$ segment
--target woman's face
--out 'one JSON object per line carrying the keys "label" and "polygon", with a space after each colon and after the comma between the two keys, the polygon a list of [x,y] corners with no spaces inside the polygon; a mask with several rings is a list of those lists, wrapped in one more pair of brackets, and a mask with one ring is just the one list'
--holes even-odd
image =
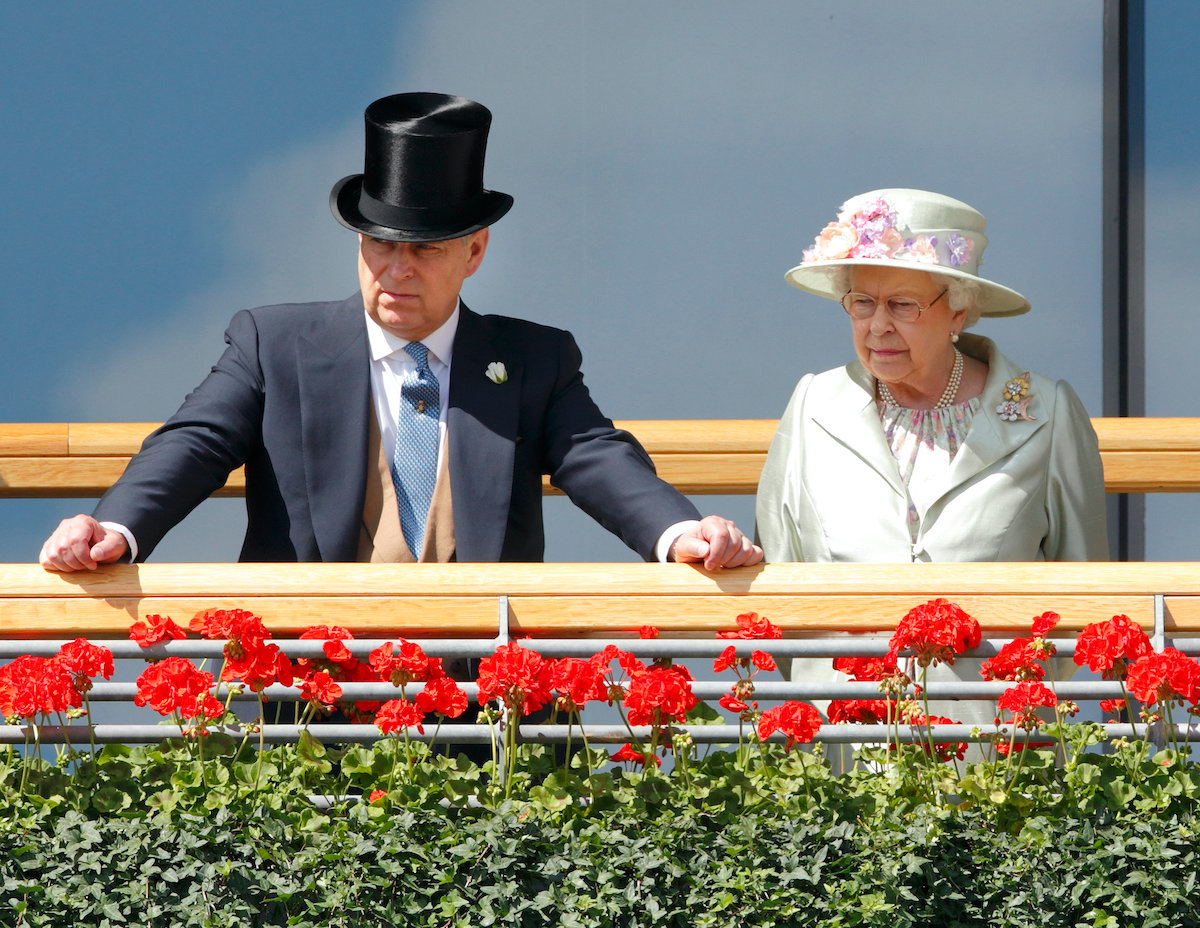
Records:
{"label": "woman's face", "polygon": [[[850,316],[856,355],[872,375],[895,390],[896,386],[921,394],[937,396],[945,386],[953,363],[953,345],[950,334],[960,332],[966,311],[953,312],[943,292],[946,286],[938,278],[925,271],[861,265],[852,269],[850,290],[874,298],[877,303],[874,314],[865,320]],[[905,322],[894,319],[886,306],[892,297],[906,297],[928,307],[915,321]]]}

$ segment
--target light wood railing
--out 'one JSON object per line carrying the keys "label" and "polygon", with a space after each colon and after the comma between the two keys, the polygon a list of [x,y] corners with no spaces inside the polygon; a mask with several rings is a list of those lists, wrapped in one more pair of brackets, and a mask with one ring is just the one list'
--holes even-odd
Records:
{"label": "light wood railing", "polygon": [[641,625],[656,626],[664,636],[705,637],[733,628],[736,615],[752,611],[769,618],[791,636],[836,631],[890,631],[911,607],[935,597],[949,597],[973,615],[993,638],[1027,633],[1030,618],[1050,609],[1062,615],[1061,632],[1067,634],[1121,612],[1151,631],[1173,637],[1200,636],[1200,569],[1193,563],[904,564],[900,565],[776,564],[709,573],[686,565],[632,563],[628,564],[393,564],[161,564],[107,566],[92,572],[54,574],[34,565],[0,564],[0,638],[125,638],[131,621],[145,614],[158,614],[186,620],[203,608],[244,608],[256,612],[277,635],[286,636],[311,625],[343,625],[361,637],[412,636],[575,638],[635,637]]}
{"label": "light wood railing", "polygon": [[[119,477],[145,436],[156,426],[152,423],[0,423],[0,498],[98,497]],[[616,423],[636,435],[650,453],[660,474],[685,494],[754,494],[776,420],[747,420],[633,420]],[[1107,490],[1111,493],[1190,492],[1200,491],[1200,418],[1098,418],[1092,420],[1098,434]],[[234,472],[219,495],[236,496],[245,492],[241,470]],[[557,492],[546,483],[546,493]]]}

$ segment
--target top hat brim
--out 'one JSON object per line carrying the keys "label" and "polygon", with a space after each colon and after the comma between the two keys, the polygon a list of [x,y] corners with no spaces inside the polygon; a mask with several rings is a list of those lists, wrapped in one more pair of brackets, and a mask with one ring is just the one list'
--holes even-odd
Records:
{"label": "top hat brim", "polygon": [[799,265],[786,272],[785,277],[790,284],[809,293],[839,302],[845,294],[836,292],[831,272],[834,268],[860,266],[885,267],[926,272],[935,275],[953,277],[973,282],[981,288],[978,303],[981,316],[994,317],[1016,316],[1028,312],[1031,308],[1028,300],[1016,291],[975,274],[940,265],[916,263],[912,261],[874,258],[845,258]]}
{"label": "top hat brim", "polygon": [[361,211],[363,174],[346,176],[332,187],[329,203],[334,216],[343,226],[373,238],[386,241],[409,242],[441,241],[461,237],[491,225],[505,215],[514,203],[510,195],[495,191],[484,190],[467,205],[445,210],[429,209],[397,209],[386,204],[377,204],[390,214],[385,223],[381,217],[367,218]]}

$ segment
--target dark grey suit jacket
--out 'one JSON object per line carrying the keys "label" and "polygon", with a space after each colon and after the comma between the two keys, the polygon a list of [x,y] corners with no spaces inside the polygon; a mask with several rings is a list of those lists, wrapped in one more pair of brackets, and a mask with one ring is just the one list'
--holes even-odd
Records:
{"label": "dark grey suit jacket", "polygon": [[[361,296],[357,293],[342,302],[276,305],[240,312],[228,326],[224,355],[168,422],[149,436],[124,473],[97,505],[94,517],[127,525],[138,542],[140,560],[148,556],[167,531],[223,484],[232,469],[245,464],[248,524],[241,561],[353,561],[356,556],[366,488],[368,417],[372,415],[366,330]],[[654,474],[649,458],[633,437],[615,428],[594,404],[582,379],[580,351],[568,332],[508,317],[480,316],[463,306],[454,345],[447,430],[458,561],[541,561],[544,548],[541,479],[544,473],[578,505],[644,558],[652,559],[654,542],[671,523],[700,517],[694,506]],[[498,385],[484,376],[489,363],[503,361],[510,379]]]}

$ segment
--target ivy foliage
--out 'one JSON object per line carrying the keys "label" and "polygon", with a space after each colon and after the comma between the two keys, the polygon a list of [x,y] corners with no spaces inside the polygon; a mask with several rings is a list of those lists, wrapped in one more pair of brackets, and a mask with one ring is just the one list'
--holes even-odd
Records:
{"label": "ivy foliage", "polygon": [[491,770],[390,738],[371,747],[326,748],[314,740],[253,752],[213,735],[203,745],[169,741],[143,748],[112,746],[52,762],[0,754],[0,926],[296,926],[302,928],[413,926],[807,926],[1103,928],[1200,925],[1199,778],[1196,765],[1168,751],[1150,755],[1136,745],[1058,765],[1049,752],[1026,751],[1019,764],[984,763],[963,771],[899,762],[834,777],[819,754],[778,747],[684,756],[673,771],[601,770],[603,752],[578,751],[564,770],[542,747],[523,745],[516,781],[500,791]]}

